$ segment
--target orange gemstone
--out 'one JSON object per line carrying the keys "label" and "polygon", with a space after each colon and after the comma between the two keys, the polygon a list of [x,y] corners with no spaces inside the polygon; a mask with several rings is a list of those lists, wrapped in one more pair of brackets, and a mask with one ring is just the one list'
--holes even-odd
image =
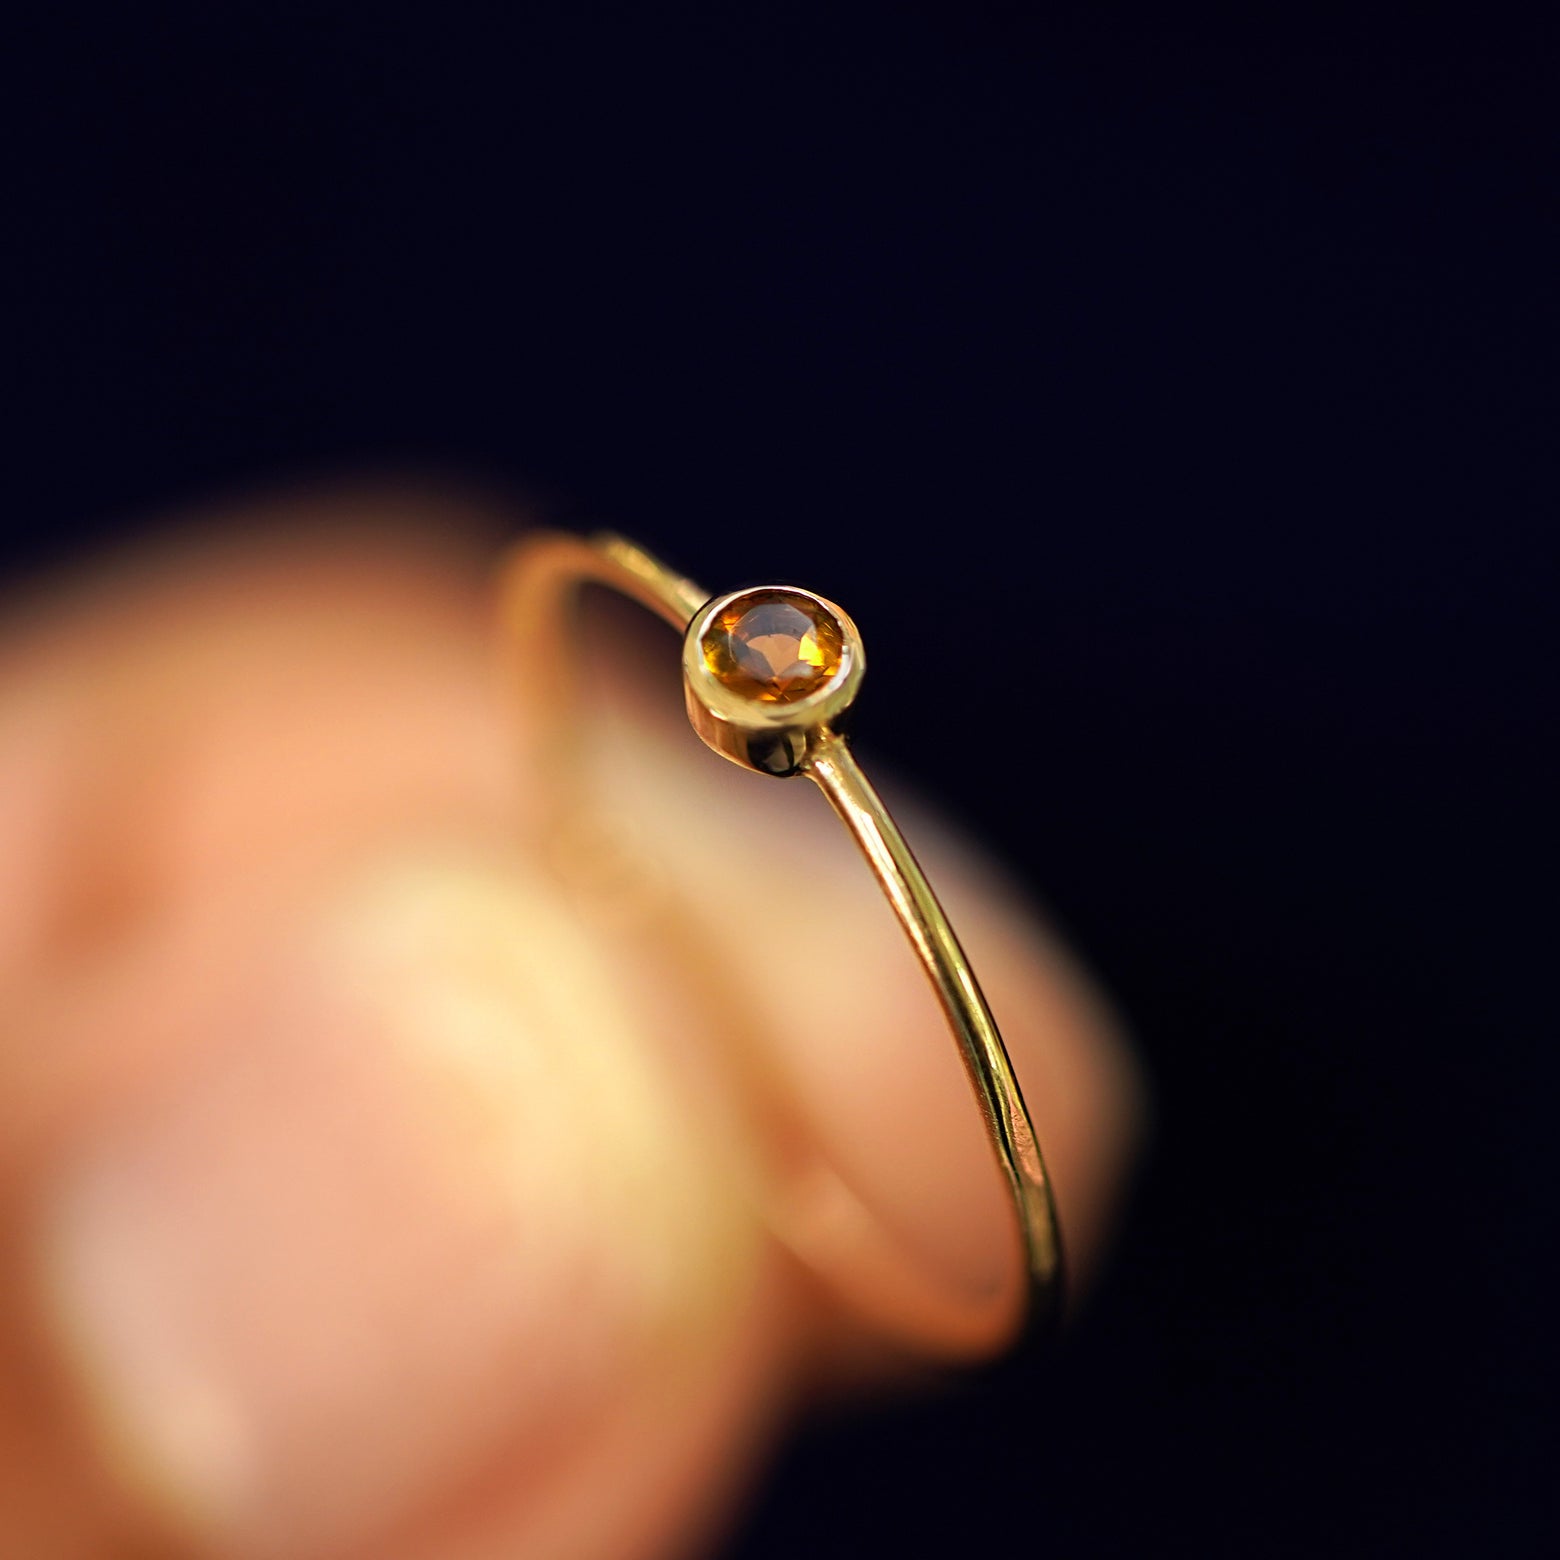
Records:
{"label": "orange gemstone", "polygon": [[702,643],[706,665],[721,683],[737,692],[764,702],[791,703],[819,689],[840,670],[844,639],[835,617],[806,597],[782,591],[765,591],[743,596],[719,613],[706,630]]}

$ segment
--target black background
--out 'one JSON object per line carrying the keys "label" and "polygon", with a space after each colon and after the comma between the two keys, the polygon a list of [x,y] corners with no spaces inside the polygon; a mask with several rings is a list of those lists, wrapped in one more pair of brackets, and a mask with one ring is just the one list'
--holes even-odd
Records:
{"label": "black background", "polygon": [[[874,648],[863,742],[975,821],[1039,892],[1124,1006],[1151,1072],[1159,1128],[1113,1268],[1060,1359],[971,1383],[938,1400],[819,1425],[796,1440],[730,1546],[732,1560],[1010,1551],[1058,1556],[1446,1555],[1551,1553],[1551,1197],[1553,907],[1538,852],[1560,779],[1539,748],[1557,714],[1546,622],[1554,614],[1560,59],[1552,32],[1481,17],[1347,7],[1295,16],[927,3],[807,8],[268,6],[59,10],[8,25],[4,497],[5,554],[18,576],[125,538],[165,507],[360,467],[454,474],[535,496],[558,519],[611,522],[712,583],[796,577],[849,604]],[[1021,690],[1033,719],[976,792],[948,753],[919,740],[911,715],[926,683],[962,677],[978,732]]]}

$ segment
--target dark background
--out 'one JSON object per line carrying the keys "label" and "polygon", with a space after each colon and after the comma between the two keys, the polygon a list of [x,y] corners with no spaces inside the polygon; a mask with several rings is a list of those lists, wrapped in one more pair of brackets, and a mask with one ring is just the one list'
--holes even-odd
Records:
{"label": "dark background", "polygon": [[[713,584],[794,576],[849,604],[874,649],[862,741],[974,820],[1035,887],[1123,1004],[1152,1075],[1159,1124],[1117,1260],[1061,1357],[968,1384],[935,1401],[816,1426],[795,1442],[729,1549],[732,1560],[1017,1552],[1057,1556],[1521,1555],[1554,1552],[1551,1302],[1538,1278],[1553,1245],[1553,880],[1538,859],[1560,778],[1539,747],[1553,726],[1557,365],[1560,55],[1553,32],[1477,16],[1345,7],[1293,16],[931,3],[807,8],[221,6],[60,10],[8,24],[5,373],[5,558],[18,576],[136,536],[156,511],[305,477],[387,467],[490,481],[569,521],[612,522]],[[911,721],[925,688],[967,683],[970,730],[994,730],[1016,696],[1032,716],[977,782]]]}

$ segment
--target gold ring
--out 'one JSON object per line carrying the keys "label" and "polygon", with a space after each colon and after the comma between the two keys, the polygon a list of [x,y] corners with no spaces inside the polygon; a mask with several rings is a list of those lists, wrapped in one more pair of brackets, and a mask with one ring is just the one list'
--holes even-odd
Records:
{"label": "gold ring", "polygon": [[[849,616],[834,603],[804,590],[773,585],[711,596],[620,536],[548,532],[530,535],[516,546],[502,584],[507,665],[527,698],[538,747],[530,756],[545,793],[577,803],[579,784],[577,700],[567,651],[574,598],[583,584],[606,585],[648,608],[683,634],[682,670],[688,714],[701,739],[717,753],[744,768],[777,777],[805,776],[819,787],[859,847],[925,971],[954,1037],[1015,1211],[1026,1282],[983,1297],[934,1295],[884,1249],[874,1252],[871,1220],[856,1206],[853,1221],[839,1219],[849,1191],[824,1177],[836,1196],[826,1214],[815,1195],[810,1219],[790,1209],[777,1230],[813,1269],[838,1278],[848,1264],[895,1268],[898,1287],[912,1298],[875,1320],[904,1344],[948,1356],[984,1353],[1012,1337],[1027,1308],[1031,1333],[1046,1330],[1060,1318],[1063,1284],[1060,1231],[1044,1160],[1010,1058],[969,961],[914,856],[851,752],[843,728],[866,670],[861,638]],[[830,1223],[842,1237],[830,1245],[817,1231]]]}

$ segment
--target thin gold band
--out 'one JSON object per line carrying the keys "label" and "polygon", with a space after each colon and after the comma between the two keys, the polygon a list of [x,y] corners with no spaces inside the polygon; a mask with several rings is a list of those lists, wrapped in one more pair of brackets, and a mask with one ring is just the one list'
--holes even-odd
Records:
{"label": "thin gold band", "polygon": [[[838,723],[855,692],[863,662],[853,624],[833,604],[810,598],[842,621],[856,663],[837,678],[838,689],[796,707],[796,713],[769,710],[760,717],[791,746],[792,760],[778,769],[758,759],[756,738],[729,731],[731,708],[709,709],[699,688],[698,633],[720,602],[621,537],[538,533],[519,544],[506,574],[504,594],[512,667],[552,668],[570,630],[571,601],[582,584],[606,585],[648,608],[685,636],[685,667],[690,715],[706,742],[745,767],[805,775],[820,788],[859,846],[924,969],[950,1025],[1016,1211],[1028,1278],[1028,1321],[1032,1331],[1045,1331],[1059,1319],[1064,1283],[1060,1233],[1044,1161],[1010,1058],[972,968],[938,900],[886,808],[857,764]],[[536,761],[553,772],[541,780],[566,796],[579,772],[574,689],[566,676],[528,676],[535,728],[545,739]]]}

